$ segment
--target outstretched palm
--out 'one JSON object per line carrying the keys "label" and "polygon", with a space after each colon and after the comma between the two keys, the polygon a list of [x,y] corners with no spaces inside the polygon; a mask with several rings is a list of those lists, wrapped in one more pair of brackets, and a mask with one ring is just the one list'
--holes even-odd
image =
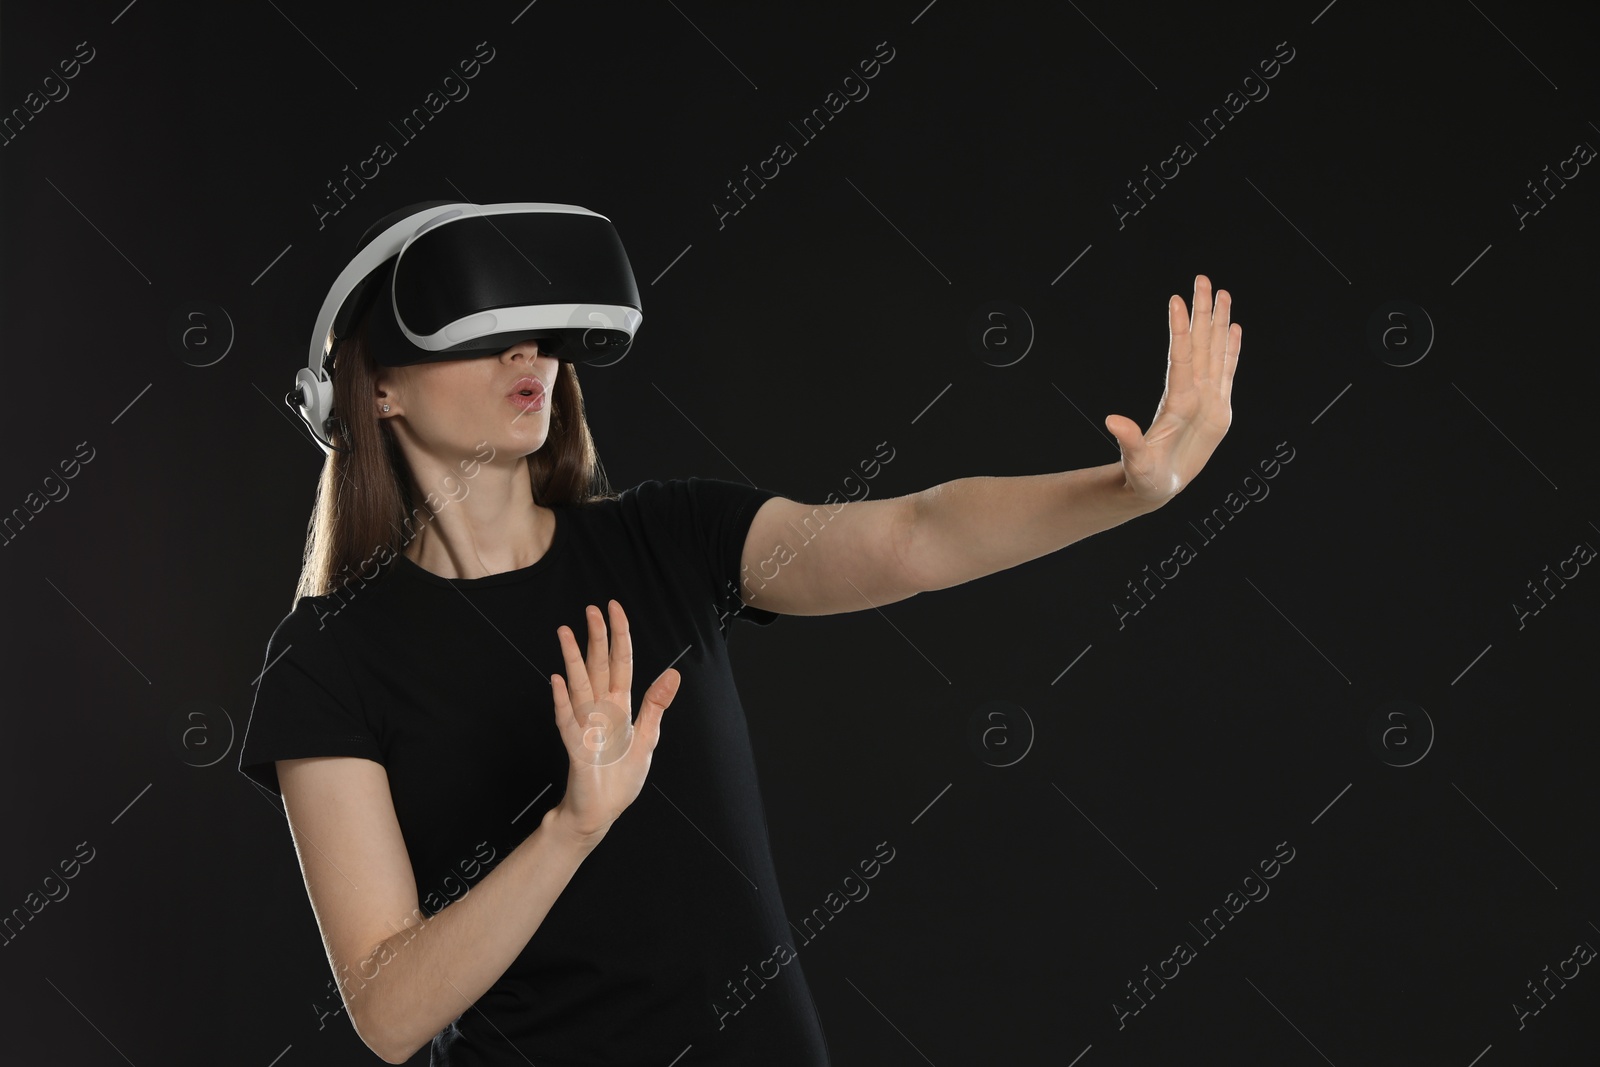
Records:
{"label": "outstretched palm", "polygon": [[639,795],[661,733],[661,718],[677,693],[681,675],[669,666],[644,694],[637,725],[631,716],[632,644],[626,616],[620,604],[612,599],[612,633],[609,641],[604,617],[595,605],[586,606],[589,654],[586,665],[570,627],[558,627],[558,639],[571,683],[559,673],[551,676],[555,720],[570,758],[567,791],[559,805],[567,816],[566,823],[580,838],[598,838]]}
{"label": "outstretched palm", "polygon": [[1169,358],[1166,387],[1149,430],[1141,434],[1138,424],[1125,416],[1108,414],[1105,424],[1121,448],[1125,485],[1140,499],[1159,507],[1194,480],[1231,426],[1231,388],[1242,338],[1242,326],[1230,324],[1231,296],[1225,289],[1218,292],[1214,310],[1209,278],[1196,276],[1191,318],[1179,296],[1169,301]]}

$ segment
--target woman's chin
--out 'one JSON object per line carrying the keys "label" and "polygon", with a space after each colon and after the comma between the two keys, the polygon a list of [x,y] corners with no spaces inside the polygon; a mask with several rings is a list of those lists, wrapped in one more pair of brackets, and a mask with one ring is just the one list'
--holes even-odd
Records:
{"label": "woman's chin", "polygon": [[503,435],[503,441],[491,441],[498,454],[508,454],[518,456],[525,456],[536,452],[544,446],[548,438],[548,426],[535,426],[530,423],[524,426],[513,426]]}

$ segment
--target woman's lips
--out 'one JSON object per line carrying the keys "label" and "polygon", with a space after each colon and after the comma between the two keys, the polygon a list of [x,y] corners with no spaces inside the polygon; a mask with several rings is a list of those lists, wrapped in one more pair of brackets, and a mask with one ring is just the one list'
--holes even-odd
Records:
{"label": "woman's lips", "polygon": [[523,411],[536,411],[544,409],[545,397],[542,388],[536,388],[531,395],[524,395],[520,393],[513,393],[506,399]]}
{"label": "woman's lips", "polygon": [[524,377],[518,381],[507,399],[524,411],[536,411],[544,408],[545,390],[541,381],[532,377]]}

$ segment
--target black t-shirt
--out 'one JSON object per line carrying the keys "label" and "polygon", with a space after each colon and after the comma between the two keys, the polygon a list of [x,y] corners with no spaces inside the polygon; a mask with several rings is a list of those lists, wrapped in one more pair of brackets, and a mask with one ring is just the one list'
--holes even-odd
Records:
{"label": "black t-shirt", "polygon": [[272,635],[239,761],[239,770],[279,796],[274,760],[338,754],[372,759],[385,767],[424,915],[446,908],[526,837],[565,793],[568,755],[555,725],[549,675],[567,675],[555,629],[567,624],[587,657],[585,606],[615,598],[627,612],[633,647],[633,713],[644,692],[669,664],[682,676],[642,791],[580,866],[520,955],[499,980],[432,1041],[430,1065],[471,1065],[786,1065],[827,1067],[826,1043],[780,897],[747,724],[730,667],[725,639],[733,618],[768,625],[778,617],[739,600],[740,556],[754,513],[774,492],[720,479],[694,478],[644,482],[613,499],[553,508],[556,524],[550,549],[530,567],[474,579],[443,579],[401,555],[373,579],[335,595],[301,599]]}

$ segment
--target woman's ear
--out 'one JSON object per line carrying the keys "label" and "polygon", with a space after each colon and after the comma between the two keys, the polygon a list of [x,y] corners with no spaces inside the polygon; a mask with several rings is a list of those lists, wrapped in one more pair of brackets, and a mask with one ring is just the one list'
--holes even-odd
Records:
{"label": "woman's ear", "polygon": [[[393,373],[394,368],[385,368],[379,367],[373,378],[373,395],[372,400],[375,411],[380,415],[397,413],[399,409],[399,388],[398,375]],[[386,404],[391,408],[387,413],[383,409]]]}

